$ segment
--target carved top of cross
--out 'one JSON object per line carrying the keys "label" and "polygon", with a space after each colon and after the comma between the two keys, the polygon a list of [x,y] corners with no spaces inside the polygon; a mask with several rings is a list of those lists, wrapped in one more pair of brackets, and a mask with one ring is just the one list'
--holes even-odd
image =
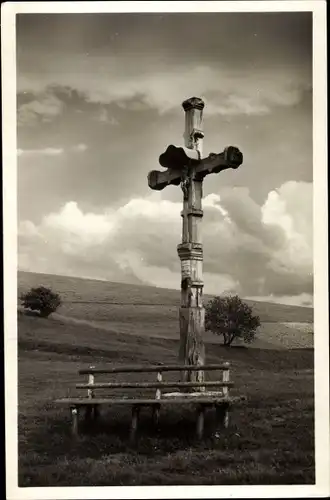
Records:
{"label": "carved top of cross", "polygon": [[201,98],[193,97],[186,100],[182,103],[182,106],[185,112],[193,108],[196,109],[203,110],[203,109],[205,105],[204,101]]}
{"label": "carved top of cross", "polygon": [[168,146],[166,150],[159,158],[159,163],[167,170],[163,171],[153,170],[148,174],[148,184],[151,189],[156,190],[161,190],[170,185],[180,185],[184,176],[192,172],[194,180],[203,180],[204,177],[212,173],[218,173],[223,170],[231,168],[236,169],[243,163],[243,155],[237,147],[230,146],[224,149],[222,153],[216,154],[211,152],[206,158],[201,158],[200,149],[198,146],[198,140],[202,139],[204,135],[202,128],[202,113],[205,105],[202,99],[193,97],[184,101],[182,105],[186,115],[185,138],[186,147],[177,147],[173,145]]}

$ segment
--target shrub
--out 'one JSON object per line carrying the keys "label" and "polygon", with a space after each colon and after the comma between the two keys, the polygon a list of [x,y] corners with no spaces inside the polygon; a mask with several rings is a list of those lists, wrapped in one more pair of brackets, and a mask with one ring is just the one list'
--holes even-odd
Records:
{"label": "shrub", "polygon": [[20,297],[23,302],[22,304],[24,308],[29,309],[36,311],[39,311],[40,316],[44,317],[48,317],[52,313],[56,311],[61,304],[61,300],[59,295],[50,289],[42,286],[35,288],[31,288],[31,290]]}
{"label": "shrub", "polygon": [[229,347],[235,338],[243,338],[244,342],[250,343],[254,340],[257,328],[260,326],[260,317],[254,315],[251,307],[240,299],[236,294],[235,296],[215,297],[206,304],[205,325],[205,329],[213,332],[218,335],[223,335],[225,345]]}

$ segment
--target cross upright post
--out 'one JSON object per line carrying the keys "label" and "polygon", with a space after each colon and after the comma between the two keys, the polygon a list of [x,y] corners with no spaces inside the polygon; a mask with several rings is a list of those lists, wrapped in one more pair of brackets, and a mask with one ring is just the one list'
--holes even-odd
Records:
{"label": "cross upright post", "polygon": [[[205,311],[203,305],[203,248],[201,234],[201,224],[203,215],[202,204],[202,186],[204,177],[212,173],[216,173],[229,168],[237,169],[243,161],[243,156],[237,147],[229,146],[220,154],[211,153],[208,157],[202,159],[203,127],[203,117],[204,101],[199,98],[193,97],[184,101],[182,105],[185,113],[184,147],[169,146],[159,159],[160,164],[168,170],[162,171],[152,170],[148,175],[148,182],[150,189],[161,190],[170,185],[180,185],[183,192],[182,229],[182,240],[177,249],[181,264],[181,304],[179,312],[180,336],[179,358],[184,365],[201,365],[201,370],[192,372],[184,371],[182,375],[183,381],[191,381],[204,382],[204,372],[202,367],[205,362],[205,350],[203,338],[205,327]],[[200,385],[200,391],[205,388]]]}
{"label": "cross upright post", "polygon": [[[183,192],[182,229],[182,243],[178,245],[177,249],[181,264],[181,305],[179,313],[180,333],[180,346],[179,357],[182,364],[203,365],[205,361],[205,349],[203,340],[205,311],[203,305],[203,278],[202,274],[203,250],[200,227],[203,215],[202,206],[202,180],[195,177],[195,165],[191,165],[189,171],[185,171],[182,177],[181,185]],[[203,124],[203,114],[204,102],[197,98],[191,98],[182,103],[185,114],[185,125],[184,140],[186,148],[197,151],[198,158],[202,158]],[[192,378],[201,383],[205,379],[203,370],[189,374],[184,371],[182,379]]]}

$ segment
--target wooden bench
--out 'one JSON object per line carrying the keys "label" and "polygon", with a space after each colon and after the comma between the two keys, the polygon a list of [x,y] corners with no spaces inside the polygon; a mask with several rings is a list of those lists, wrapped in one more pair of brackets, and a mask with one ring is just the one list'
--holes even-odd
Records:
{"label": "wooden bench", "polygon": [[[132,407],[132,413],[130,439],[133,443],[136,437],[139,415],[141,407],[152,407],[154,423],[158,424],[161,405],[195,405],[197,410],[196,429],[197,438],[202,438],[204,427],[204,417],[206,408],[212,407],[216,409],[217,420],[223,427],[228,427],[229,421],[229,408],[236,401],[242,399],[241,397],[229,397],[229,389],[234,385],[229,379],[229,362],[224,364],[199,366],[191,365],[163,365],[141,366],[122,366],[106,368],[100,368],[90,367],[86,369],[79,370],[79,375],[88,375],[88,382],[76,384],[76,389],[83,389],[88,391],[86,397],[79,397],[56,399],[55,404],[68,404],[71,410],[73,435],[78,435],[78,424],[80,409],[85,408],[85,419],[89,421],[97,419],[100,405],[127,405]],[[213,371],[222,371],[222,380],[206,380],[202,382],[163,381],[163,372],[181,372],[202,371],[206,372]],[[95,375],[106,374],[124,374],[140,373],[156,373],[156,382],[95,382]],[[125,395],[117,396],[113,394],[96,397],[95,391],[121,389],[145,390],[156,389],[155,393],[136,397]],[[171,388],[183,389],[184,392],[171,393],[163,391]],[[207,391],[211,387],[221,388],[221,391]],[[186,392],[194,388],[199,390],[196,392]]]}

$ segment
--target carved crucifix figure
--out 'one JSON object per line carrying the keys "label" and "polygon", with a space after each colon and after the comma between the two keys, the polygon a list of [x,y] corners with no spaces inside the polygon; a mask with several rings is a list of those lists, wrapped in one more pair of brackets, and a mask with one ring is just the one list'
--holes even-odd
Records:
{"label": "carved crucifix figure", "polygon": [[[205,329],[204,325],[203,286],[202,266],[203,262],[203,249],[201,235],[201,223],[203,215],[202,204],[202,184],[205,176],[212,173],[216,173],[229,168],[237,168],[243,161],[242,153],[235,147],[227,147],[222,154],[212,154],[202,159],[203,123],[203,113],[204,103],[202,99],[194,97],[183,102],[182,106],[185,112],[185,147],[176,147],[171,144],[159,159],[160,164],[168,170],[162,171],[151,171],[148,175],[148,182],[150,189],[161,190],[170,185],[181,185],[183,193],[182,228],[182,241],[177,248],[178,254],[181,261],[181,304],[179,316],[180,326],[180,361],[184,364],[201,365],[205,364],[205,351],[203,337]],[[183,374],[183,380],[192,380],[202,382],[205,374],[202,370]]]}

